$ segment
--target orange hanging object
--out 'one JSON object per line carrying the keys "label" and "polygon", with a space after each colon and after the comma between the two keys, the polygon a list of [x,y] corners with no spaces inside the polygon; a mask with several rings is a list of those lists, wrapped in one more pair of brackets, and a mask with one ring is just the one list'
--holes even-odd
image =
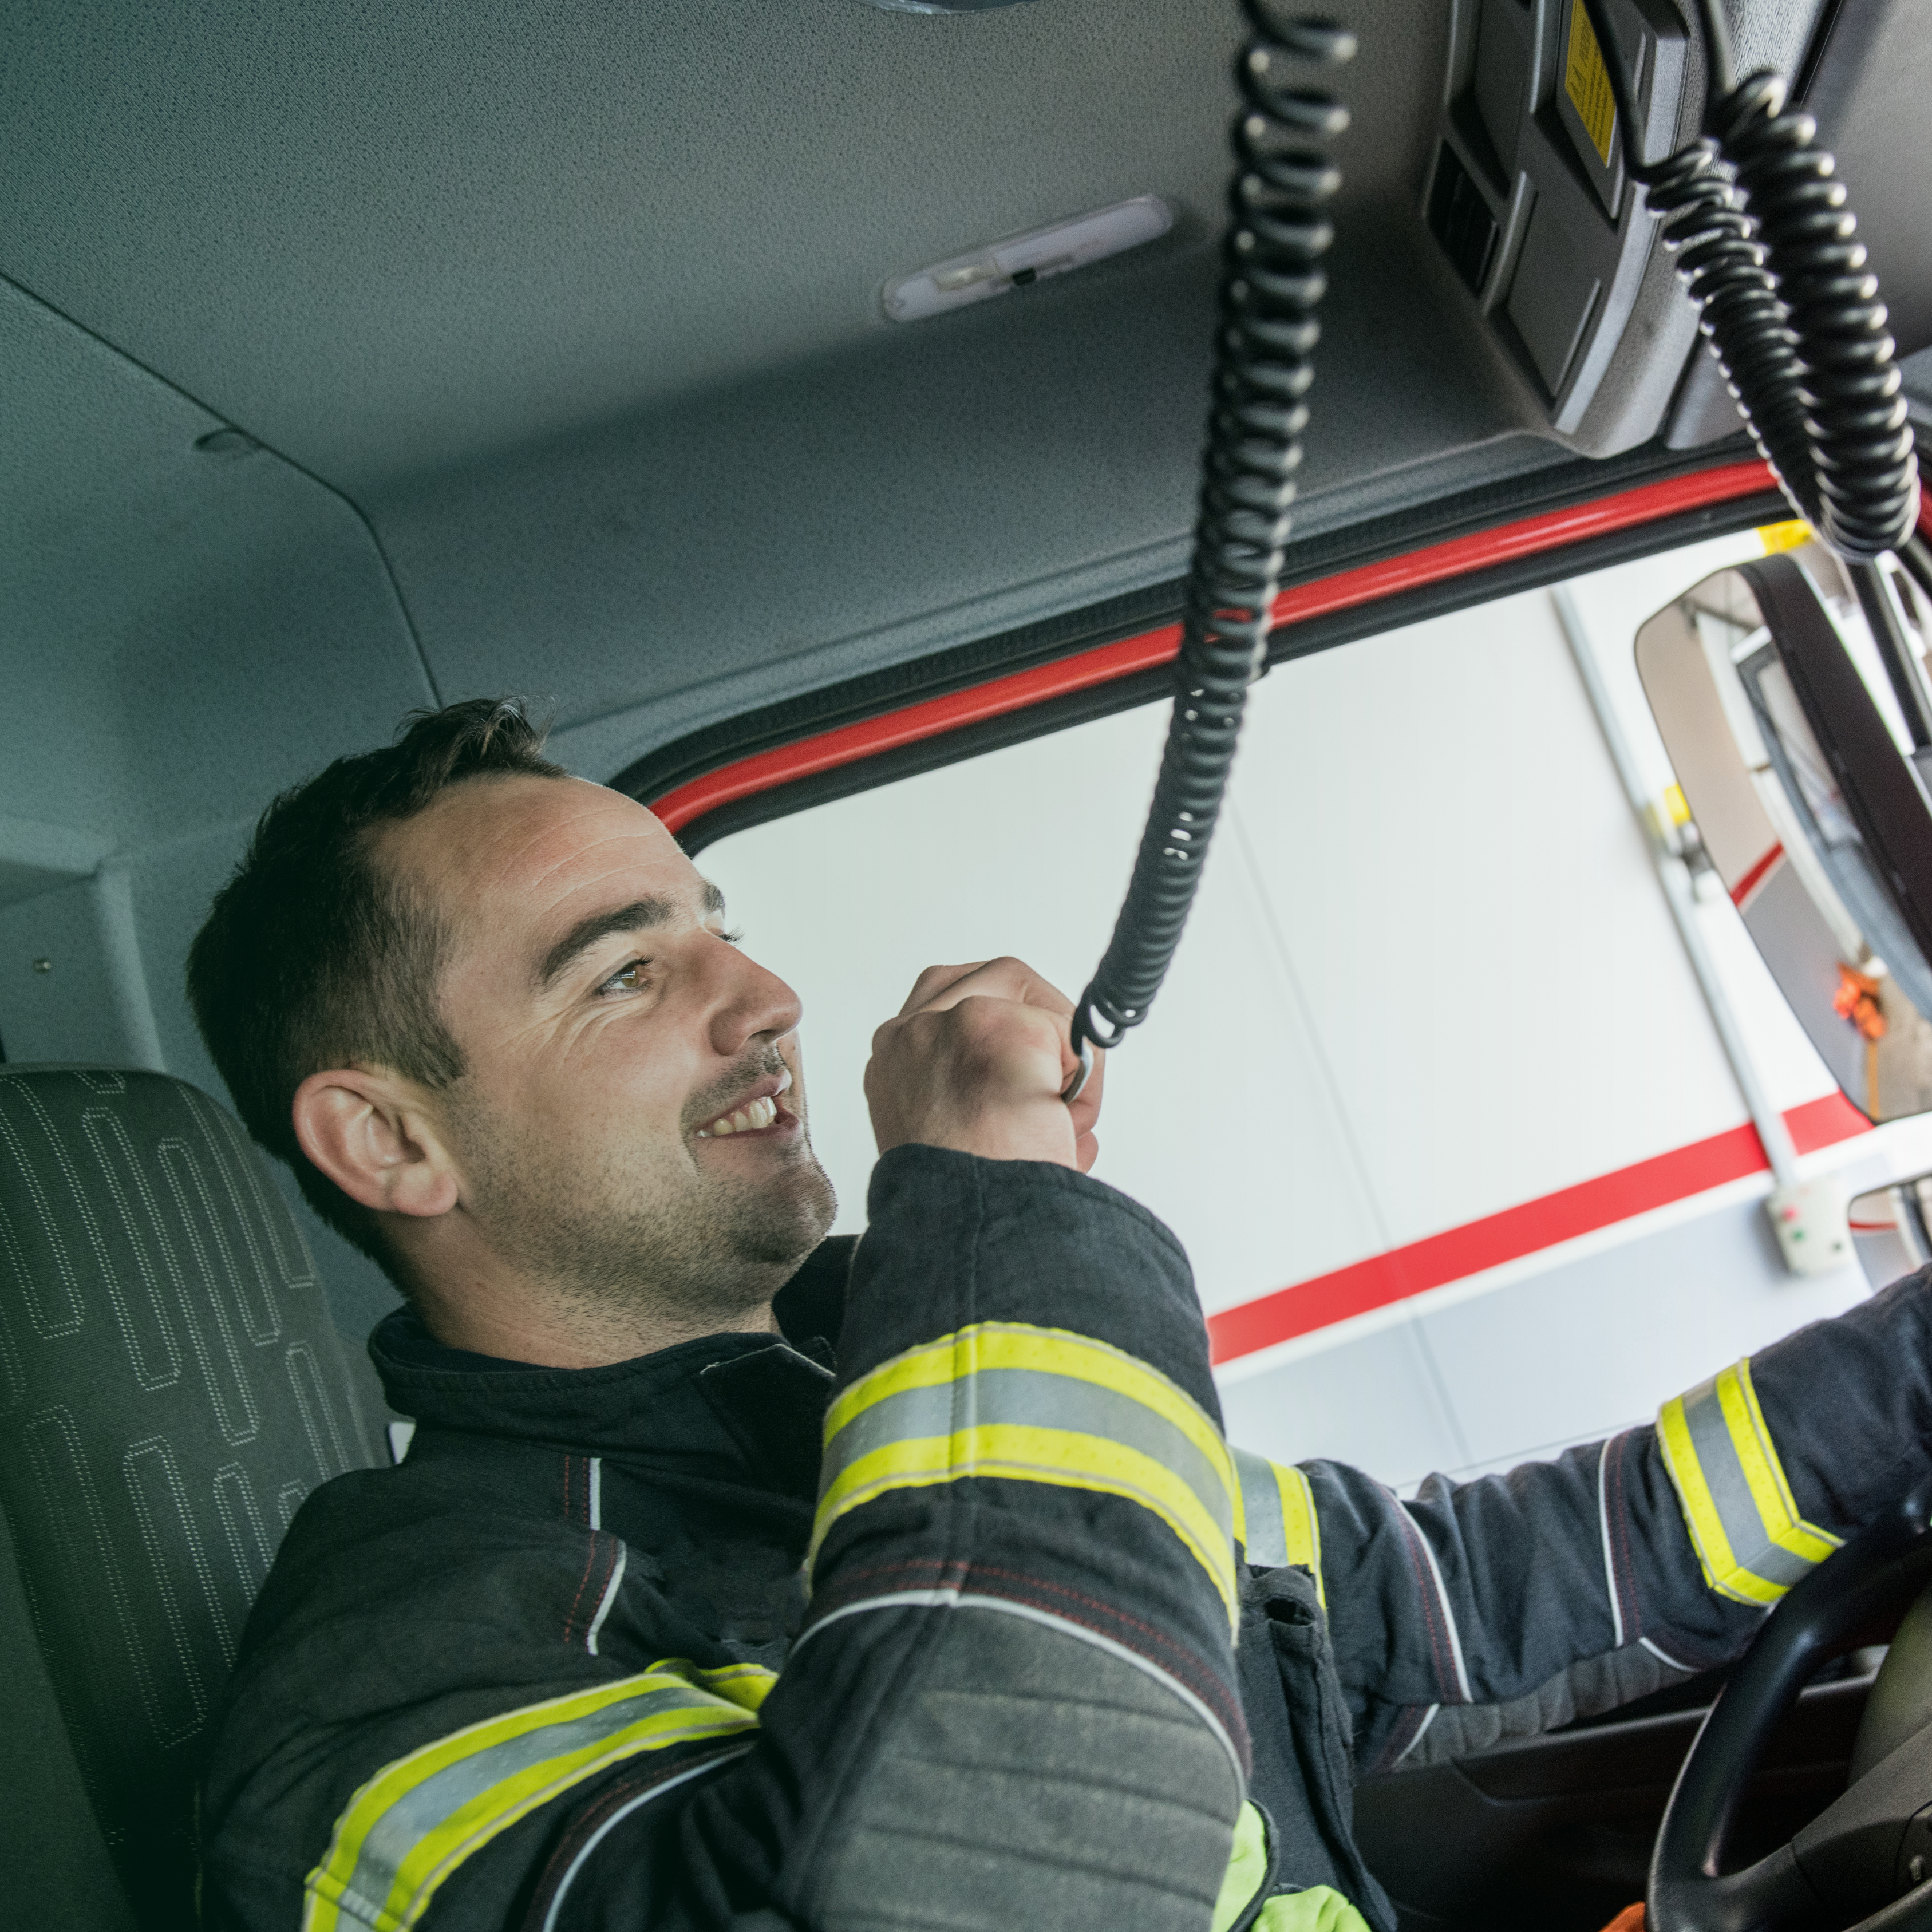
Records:
{"label": "orange hanging object", "polygon": [[1646,1932],[1646,1909],[1643,1904],[1640,1903],[1625,1908],[1604,1929],[1604,1932]]}
{"label": "orange hanging object", "polygon": [[1834,1010],[1840,1016],[1854,1024],[1866,1040],[1874,1042],[1885,1036],[1888,1024],[1879,1000],[1880,982],[1841,963],[1840,966],[1840,984],[1833,998]]}

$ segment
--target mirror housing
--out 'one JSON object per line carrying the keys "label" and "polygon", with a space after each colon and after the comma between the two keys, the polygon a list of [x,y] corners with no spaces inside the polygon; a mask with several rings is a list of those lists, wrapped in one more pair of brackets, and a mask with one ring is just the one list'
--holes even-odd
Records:
{"label": "mirror housing", "polygon": [[[1810,544],[1707,577],[1639,628],[1636,664],[1690,814],[1681,835],[1688,856],[1714,869],[1785,998],[1846,1095],[1874,1121],[1932,1109],[1932,733],[1916,597],[1907,583],[1881,575],[1860,585],[1821,547]],[[1868,616],[1874,596],[1890,606]]]}

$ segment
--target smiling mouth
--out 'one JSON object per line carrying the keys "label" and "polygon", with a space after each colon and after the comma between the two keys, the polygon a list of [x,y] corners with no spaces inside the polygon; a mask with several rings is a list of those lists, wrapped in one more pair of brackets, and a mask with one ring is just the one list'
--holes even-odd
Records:
{"label": "smiling mouth", "polygon": [[764,1097],[716,1120],[698,1131],[698,1138],[720,1138],[738,1133],[759,1132],[775,1124],[780,1112],[775,1100]]}
{"label": "smiling mouth", "polygon": [[789,1070],[770,1083],[772,1090],[757,1095],[698,1130],[697,1138],[720,1138],[734,1136],[761,1133],[794,1118],[780,1106],[778,1096],[789,1090],[792,1083]]}

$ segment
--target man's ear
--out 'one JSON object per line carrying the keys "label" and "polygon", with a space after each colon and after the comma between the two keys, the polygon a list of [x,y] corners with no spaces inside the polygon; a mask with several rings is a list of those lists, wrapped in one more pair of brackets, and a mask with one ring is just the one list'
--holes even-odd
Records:
{"label": "man's ear", "polygon": [[339,1068],[311,1074],[297,1089],[292,1103],[292,1124],[302,1150],[312,1163],[353,1200],[372,1210],[419,1216],[440,1216],[456,1205],[460,1187],[452,1157],[412,1084],[382,1071]]}

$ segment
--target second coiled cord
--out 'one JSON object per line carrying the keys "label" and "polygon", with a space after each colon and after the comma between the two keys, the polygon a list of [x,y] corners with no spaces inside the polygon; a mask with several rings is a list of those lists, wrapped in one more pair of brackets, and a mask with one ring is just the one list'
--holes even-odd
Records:
{"label": "second coiled cord", "polygon": [[1615,96],[1628,170],[1664,224],[1662,232],[1761,452],[1773,466],[1793,507],[1837,555],[1853,564],[1870,563],[1904,544],[1916,528],[1919,491],[1912,439],[1887,315],[1832,157],[1817,144],[1814,119],[1788,106],[1784,80],[1766,71],[1733,82],[1725,26],[1716,0],[1700,0],[1711,75],[1703,136],[1658,164],[1646,166],[1640,151],[1635,107],[1603,0],[1585,0]]}

